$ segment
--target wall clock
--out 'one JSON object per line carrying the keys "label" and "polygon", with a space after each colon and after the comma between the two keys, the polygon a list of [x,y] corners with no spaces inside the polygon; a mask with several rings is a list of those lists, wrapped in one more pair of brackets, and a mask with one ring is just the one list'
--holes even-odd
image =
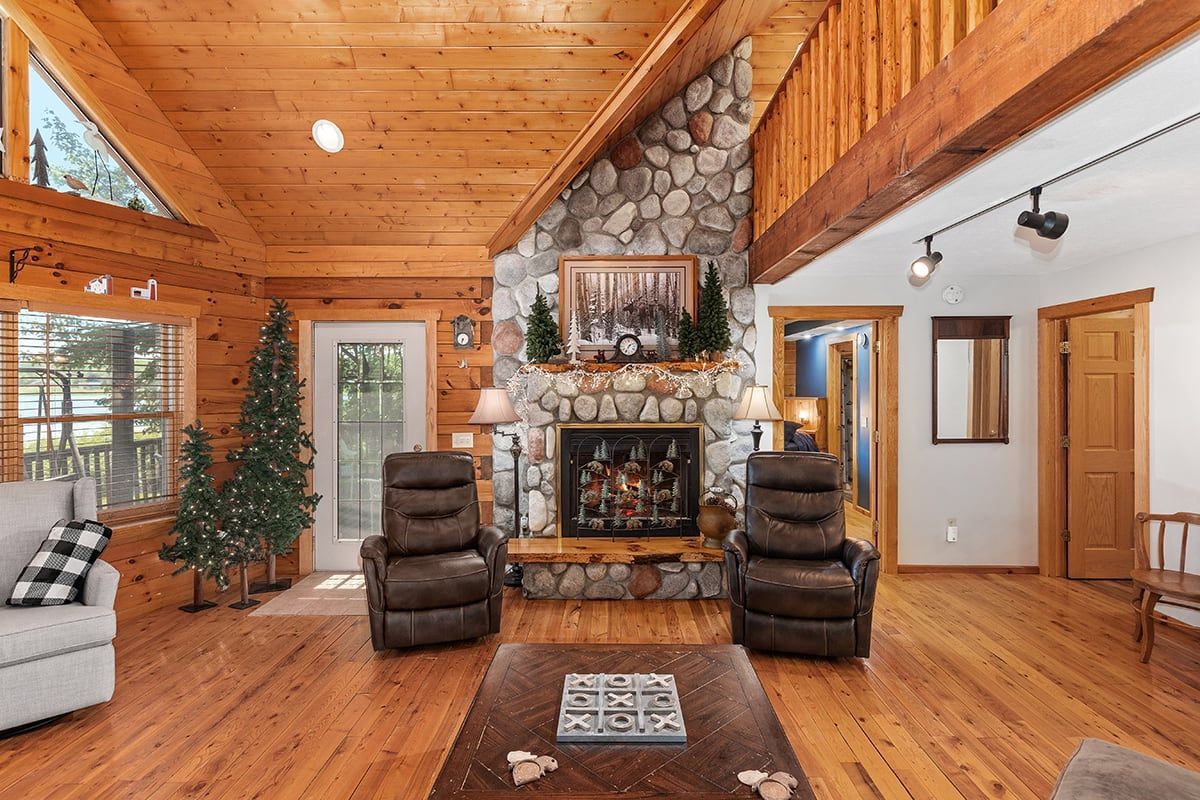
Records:
{"label": "wall clock", "polygon": [[960,304],[965,297],[965,291],[959,285],[949,285],[943,290],[942,297],[947,304],[954,305]]}
{"label": "wall clock", "polygon": [[471,349],[474,345],[474,326],[470,318],[464,315],[459,315],[452,322],[454,342],[455,349]]}
{"label": "wall clock", "polygon": [[632,334],[625,334],[618,337],[615,342],[615,346],[614,361],[631,362],[640,361],[642,356],[642,344],[639,336]]}
{"label": "wall clock", "polygon": [[867,349],[869,344],[869,338],[867,332],[859,332],[856,337],[857,345],[862,349]]}

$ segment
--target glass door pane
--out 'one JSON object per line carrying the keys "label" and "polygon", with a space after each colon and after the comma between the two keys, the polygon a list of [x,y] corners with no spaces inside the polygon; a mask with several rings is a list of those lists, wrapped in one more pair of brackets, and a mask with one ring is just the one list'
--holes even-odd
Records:
{"label": "glass door pane", "polygon": [[337,505],[335,537],[337,541],[359,541],[381,530],[382,464],[387,455],[403,450],[405,427],[403,374],[404,360],[404,343],[361,343],[339,342],[337,346]]}

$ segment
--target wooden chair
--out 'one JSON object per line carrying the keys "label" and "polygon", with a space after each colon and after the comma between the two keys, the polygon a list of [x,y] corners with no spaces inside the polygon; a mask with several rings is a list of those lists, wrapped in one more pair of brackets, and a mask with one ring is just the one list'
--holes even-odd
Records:
{"label": "wooden chair", "polygon": [[[1139,536],[1134,569],[1130,575],[1138,593],[1133,602],[1138,611],[1135,623],[1134,642],[1142,641],[1141,661],[1148,664],[1154,643],[1154,623],[1153,612],[1159,600],[1200,603],[1200,574],[1185,572],[1189,527],[1200,524],[1200,514],[1180,513],[1166,515],[1143,513],[1137,513],[1136,519],[1142,531]],[[1167,567],[1165,541],[1169,523],[1182,525],[1178,566],[1175,570]],[[1149,556],[1151,532],[1146,523],[1157,522],[1157,567],[1153,566]]]}

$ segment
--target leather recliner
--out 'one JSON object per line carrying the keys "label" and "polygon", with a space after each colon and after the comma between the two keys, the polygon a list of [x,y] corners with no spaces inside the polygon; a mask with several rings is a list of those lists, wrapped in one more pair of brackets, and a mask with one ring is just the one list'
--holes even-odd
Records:
{"label": "leather recliner", "polygon": [[472,456],[464,451],[390,454],[383,465],[382,534],[366,537],[361,546],[372,643],[375,651],[475,638],[499,631],[507,538],[497,527],[479,525],[479,508]]}
{"label": "leather recliner", "polygon": [[744,530],[733,530],[723,542],[730,600],[733,642],[757,649],[819,656],[870,656],[872,614],[879,569],[879,554],[872,542],[845,537],[844,498],[839,459],[824,453],[758,452],[748,458]]}

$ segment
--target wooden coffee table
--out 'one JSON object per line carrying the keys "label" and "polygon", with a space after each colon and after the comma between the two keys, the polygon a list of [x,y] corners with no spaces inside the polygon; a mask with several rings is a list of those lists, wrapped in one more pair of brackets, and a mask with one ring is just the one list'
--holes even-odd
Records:
{"label": "wooden coffee table", "polygon": [[[701,646],[508,644],[499,647],[431,793],[438,800],[489,800],[517,795],[587,799],[677,797],[700,800],[756,795],[735,778],[739,770],[788,771],[801,782],[794,796],[801,800],[814,797],[771,705],[742,647],[730,645]],[[594,744],[558,745],[554,739],[564,676],[570,672],[643,673],[674,673],[689,737],[686,745]],[[555,756],[560,768],[532,785],[516,789],[507,768],[506,754],[513,749]]]}

